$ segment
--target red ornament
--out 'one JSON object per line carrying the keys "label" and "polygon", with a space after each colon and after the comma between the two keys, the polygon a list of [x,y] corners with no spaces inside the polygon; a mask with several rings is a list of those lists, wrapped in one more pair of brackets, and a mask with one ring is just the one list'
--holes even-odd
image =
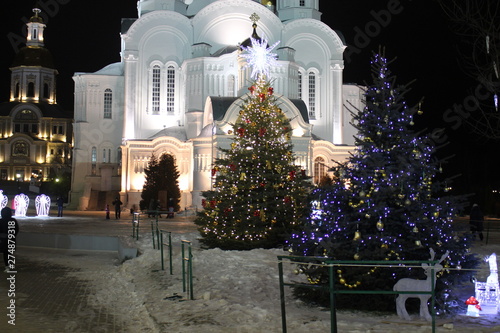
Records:
{"label": "red ornament", "polygon": [[245,129],[243,128],[238,128],[238,130],[237,130],[240,137],[243,137],[245,133]]}
{"label": "red ornament", "polygon": [[289,172],[289,176],[290,180],[294,180],[296,174],[297,173],[293,170]]}
{"label": "red ornament", "polygon": [[271,86],[268,90],[268,94],[271,95],[273,94],[274,90]]}
{"label": "red ornament", "polygon": [[284,202],[286,203],[290,203],[291,202],[291,198],[289,196],[285,196],[284,198]]}
{"label": "red ornament", "polygon": [[215,176],[215,175],[218,170],[218,168],[213,168],[212,171],[212,177]]}
{"label": "red ornament", "polygon": [[260,210],[256,210],[256,212],[255,210],[253,215],[256,216],[260,216]]}
{"label": "red ornament", "polygon": [[206,207],[206,199],[202,199],[202,207]]}
{"label": "red ornament", "polygon": [[230,164],[229,167],[231,171],[232,171],[236,170],[236,166],[234,164]]}
{"label": "red ornament", "polygon": [[262,93],[258,95],[260,96],[259,97],[261,102],[265,100],[266,96],[266,95]]}
{"label": "red ornament", "polygon": [[306,170],[302,169],[301,172],[302,177],[306,177]]}
{"label": "red ornament", "polygon": [[252,96],[254,94],[255,86],[252,86],[247,89],[251,92]]}
{"label": "red ornament", "polygon": [[267,129],[265,128],[260,128],[259,132],[259,136],[262,136],[260,137],[264,136],[264,135],[267,131]]}
{"label": "red ornament", "polygon": [[215,200],[211,200],[210,203],[211,208],[215,208],[216,204],[216,201]]}

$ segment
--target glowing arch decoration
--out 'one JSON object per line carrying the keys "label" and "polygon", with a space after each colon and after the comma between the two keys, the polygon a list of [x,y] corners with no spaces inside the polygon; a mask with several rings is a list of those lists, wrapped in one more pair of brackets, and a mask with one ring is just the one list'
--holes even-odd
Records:
{"label": "glowing arch decoration", "polygon": [[26,194],[20,193],[22,194],[19,194],[14,197],[15,211],[15,216],[18,217],[25,217],[29,204],[29,198]]}
{"label": "glowing arch decoration", "polygon": [[4,209],[2,208],[6,207],[8,200],[7,196],[3,194],[3,190],[0,190],[0,209]]}
{"label": "glowing arch decoration", "polygon": [[49,216],[49,213],[51,201],[50,197],[44,194],[42,194],[37,196],[35,200],[35,204],[37,215],[38,216],[42,217]]}

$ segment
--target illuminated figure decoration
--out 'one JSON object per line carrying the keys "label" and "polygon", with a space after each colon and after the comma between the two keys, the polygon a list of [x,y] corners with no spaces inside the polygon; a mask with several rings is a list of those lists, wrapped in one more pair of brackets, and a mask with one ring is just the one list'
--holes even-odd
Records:
{"label": "illuminated figure decoration", "polygon": [[21,193],[21,194],[15,196],[14,200],[15,208],[15,216],[18,217],[25,217],[26,215],[27,209],[29,205],[29,197],[25,194]]}
{"label": "illuminated figure decoration", "polygon": [[3,190],[0,190],[0,209],[4,208],[5,207],[6,207],[8,200],[7,196],[6,196],[3,194]]}
{"label": "illuminated figure decoration", "polygon": [[497,257],[495,253],[494,253],[484,259],[488,262],[490,270],[490,274],[487,278],[487,282],[477,282],[476,280],[475,287],[476,298],[481,305],[483,314],[497,314],[499,307],[499,283],[498,278]]}
{"label": "illuminated figure decoration", "polygon": [[50,207],[51,201],[50,197],[44,194],[42,194],[37,196],[35,200],[35,204],[37,215],[38,216],[48,216],[49,214]]}
{"label": "illuminated figure decoration", "polygon": [[[440,263],[450,254],[448,250],[440,259],[438,263],[433,266],[424,263],[422,266],[427,277],[426,280],[419,280],[408,278],[401,279],[394,285],[393,290],[396,291],[424,291],[428,292],[432,291],[432,280],[434,280],[434,287],[436,280],[436,274],[444,268]],[[409,298],[420,298],[420,317],[429,321],[433,320],[429,312],[428,303],[428,299],[432,296],[429,294],[400,294],[396,299],[396,303],[397,313],[400,318],[407,320],[411,320],[406,309],[406,300]],[[435,252],[431,247],[430,252],[431,256],[430,261],[434,260]]]}
{"label": "illuminated figure decoration", "polygon": [[465,304],[467,305],[467,311],[466,315],[469,316],[475,317],[479,317],[479,311],[481,311],[482,310],[478,300],[473,296],[470,297],[470,298],[466,300]]}

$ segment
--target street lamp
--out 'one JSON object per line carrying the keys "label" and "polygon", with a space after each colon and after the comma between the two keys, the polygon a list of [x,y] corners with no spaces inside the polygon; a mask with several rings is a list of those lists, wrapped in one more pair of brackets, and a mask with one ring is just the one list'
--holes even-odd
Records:
{"label": "street lamp", "polygon": [[22,174],[18,173],[17,172],[16,177],[18,185],[18,194],[21,194],[21,184],[22,178],[21,180],[21,175]]}

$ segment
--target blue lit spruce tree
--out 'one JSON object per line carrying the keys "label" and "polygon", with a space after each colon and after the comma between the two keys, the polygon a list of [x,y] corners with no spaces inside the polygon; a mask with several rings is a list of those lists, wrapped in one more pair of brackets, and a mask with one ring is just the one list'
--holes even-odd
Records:
{"label": "blue lit spruce tree", "polygon": [[204,200],[203,210],[199,213],[195,222],[199,227],[203,243],[209,247],[218,247],[222,249],[234,249],[271,248],[284,245],[285,241],[302,220],[310,183],[303,170],[294,163],[295,159],[292,148],[290,123],[278,105],[278,100],[275,96],[270,82],[266,80],[269,66],[273,65],[275,55],[269,52],[276,46],[267,47],[267,41],[252,38],[252,46],[247,48],[247,54],[243,54],[253,68],[253,78],[257,79],[249,89],[250,93],[244,99],[239,116],[229,134],[233,134],[232,142],[229,149],[220,149],[222,158],[216,159],[212,170],[213,182],[213,190],[203,192]]}
{"label": "blue lit spruce tree", "polygon": [[[303,229],[295,233],[289,241],[290,251],[296,255],[328,257],[337,260],[429,260],[430,247],[435,250],[438,258],[447,251],[451,251],[444,263],[447,269],[439,274],[436,287],[438,305],[445,309],[452,297],[451,285],[471,279],[469,274],[456,268],[470,268],[476,264],[475,258],[467,253],[471,240],[465,235],[456,231],[452,222],[457,213],[461,200],[448,194],[449,183],[439,179],[440,167],[439,162],[434,156],[435,146],[426,136],[420,136],[411,129],[416,108],[409,108],[404,100],[404,95],[408,90],[408,86],[396,86],[395,78],[388,69],[388,60],[381,54],[375,54],[371,62],[373,82],[365,91],[366,108],[353,111],[353,124],[358,131],[355,141],[356,148],[346,163],[334,167],[335,181],[330,187],[316,189],[313,193],[311,212]],[[374,267],[340,267],[335,269],[335,285],[340,289],[373,290],[391,290],[396,281],[403,277],[424,278],[422,268],[404,269],[385,269]],[[395,308],[394,296],[368,295],[338,295],[338,305],[378,310]],[[298,271],[306,274],[310,283],[320,285],[329,285],[327,269],[317,266],[300,265]],[[314,299],[317,303],[323,297],[327,300],[327,294],[300,288],[295,291],[301,297]]]}

